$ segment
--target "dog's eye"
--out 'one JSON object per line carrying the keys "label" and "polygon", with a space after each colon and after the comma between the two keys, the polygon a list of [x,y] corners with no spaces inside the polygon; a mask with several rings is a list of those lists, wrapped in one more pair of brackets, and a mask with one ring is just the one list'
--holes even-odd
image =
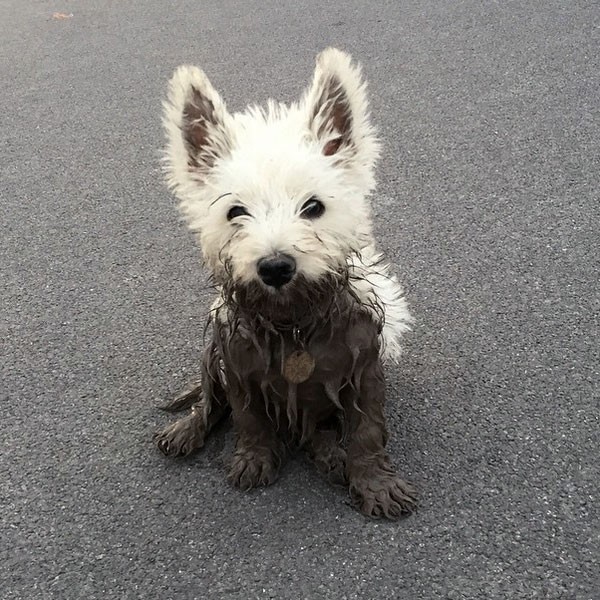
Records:
{"label": "dog's eye", "polygon": [[228,221],[244,215],[249,215],[249,213],[245,207],[238,205],[231,207],[227,213],[227,217]]}
{"label": "dog's eye", "polygon": [[300,213],[303,218],[311,219],[316,219],[320,217],[325,211],[325,206],[317,197],[313,196],[304,204],[302,208]]}

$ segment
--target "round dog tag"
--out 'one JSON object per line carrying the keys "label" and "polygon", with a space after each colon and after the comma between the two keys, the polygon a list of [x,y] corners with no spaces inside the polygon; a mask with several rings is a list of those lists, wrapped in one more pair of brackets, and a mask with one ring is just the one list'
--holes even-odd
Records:
{"label": "round dog tag", "polygon": [[283,375],[288,382],[296,384],[302,383],[309,379],[313,372],[315,367],[315,359],[308,351],[296,350],[285,359],[283,370]]}

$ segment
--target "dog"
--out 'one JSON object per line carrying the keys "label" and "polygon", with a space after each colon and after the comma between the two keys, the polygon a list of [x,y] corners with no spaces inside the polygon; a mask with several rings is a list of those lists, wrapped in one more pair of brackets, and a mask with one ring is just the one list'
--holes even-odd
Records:
{"label": "dog", "polygon": [[330,47],[317,57],[313,80],[299,102],[287,105],[270,101],[265,109],[253,105],[241,113],[231,114],[203,71],[193,66],[179,66],[170,81],[163,119],[167,140],[165,167],[168,182],[192,231],[196,234],[216,290],[216,299],[210,310],[211,339],[204,348],[200,380],[166,408],[174,412],[191,407],[191,412],[156,435],[156,446],[167,456],[187,455],[202,447],[212,427],[231,413],[237,441],[228,475],[230,482],[244,490],[273,483],[290,448],[301,447],[331,481],[346,485],[353,503],[365,516],[393,518],[412,512],[416,506],[415,489],[396,474],[386,450],[384,362],[396,362],[400,352],[400,338],[410,327],[412,320],[400,284],[374,246],[369,198],[375,184],[374,169],[380,147],[369,113],[366,88],[361,69],[346,53]]}

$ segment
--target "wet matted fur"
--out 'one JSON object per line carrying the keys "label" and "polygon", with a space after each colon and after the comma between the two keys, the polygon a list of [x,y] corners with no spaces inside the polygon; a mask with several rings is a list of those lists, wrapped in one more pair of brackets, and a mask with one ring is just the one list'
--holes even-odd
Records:
{"label": "wet matted fur", "polygon": [[[201,379],[169,406],[171,410],[191,409],[190,413],[155,435],[159,450],[170,456],[186,455],[202,447],[211,429],[223,418],[231,414],[236,434],[236,447],[229,471],[229,481],[244,490],[274,482],[290,447],[303,447],[316,466],[334,482],[347,485],[355,505],[366,515],[394,518],[415,509],[415,490],[396,474],[386,450],[384,360],[397,360],[400,338],[411,322],[400,285],[373,246],[368,196],[374,185],[372,170],[379,148],[368,118],[365,86],[358,67],[343,53],[330,48],[319,56],[313,82],[300,104],[288,106],[270,104],[267,113],[251,107],[246,113],[231,115],[201,70],[182,66],[172,79],[164,116],[168,137],[167,168],[170,183],[182,201],[182,209],[197,234],[218,293],[210,315],[210,341],[205,345]],[[260,260],[282,257],[293,267],[289,281],[274,285],[259,273]]]}

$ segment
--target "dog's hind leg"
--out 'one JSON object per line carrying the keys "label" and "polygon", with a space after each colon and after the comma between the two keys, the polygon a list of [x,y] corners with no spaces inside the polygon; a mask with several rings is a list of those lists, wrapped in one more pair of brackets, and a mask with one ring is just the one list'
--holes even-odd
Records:
{"label": "dog's hind leg", "polygon": [[310,438],[306,445],[306,451],[309,458],[315,465],[320,472],[333,484],[342,485],[347,484],[347,479],[345,471],[346,467],[346,452],[339,441],[337,431],[333,429],[317,429]]}
{"label": "dog's hind leg", "polygon": [[203,447],[207,436],[217,423],[229,413],[227,403],[208,401],[203,393],[198,389],[199,400],[192,405],[190,413],[171,424],[155,435],[154,440],[160,451],[167,456],[186,456]]}
{"label": "dog's hind leg", "polygon": [[178,412],[191,407],[191,413],[169,425],[160,432],[155,434],[154,441],[161,452],[168,456],[186,456],[203,447],[207,436],[217,423],[230,413],[225,393],[221,379],[219,361],[214,346],[210,345],[205,351],[204,357],[201,383],[195,382],[181,393],[168,405],[164,409],[170,412]]}

